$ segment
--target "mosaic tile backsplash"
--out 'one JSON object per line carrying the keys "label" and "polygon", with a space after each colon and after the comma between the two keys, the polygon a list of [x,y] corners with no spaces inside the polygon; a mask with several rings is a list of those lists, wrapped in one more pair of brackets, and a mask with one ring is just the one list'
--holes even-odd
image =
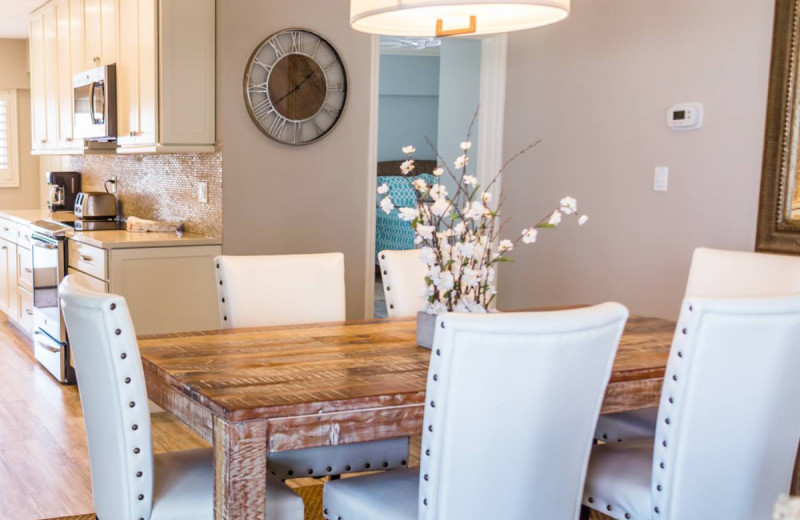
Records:
{"label": "mosaic tile backsplash", "polygon": [[[183,222],[186,231],[216,237],[222,237],[222,153],[209,154],[92,155],[70,156],[67,161],[70,170],[82,172],[82,191],[105,191],[104,182],[113,176],[117,177],[117,195],[120,205],[120,213],[122,217],[134,216],[145,219],[160,220],[175,220]],[[197,198],[198,182],[208,182],[208,203],[200,203]]]}

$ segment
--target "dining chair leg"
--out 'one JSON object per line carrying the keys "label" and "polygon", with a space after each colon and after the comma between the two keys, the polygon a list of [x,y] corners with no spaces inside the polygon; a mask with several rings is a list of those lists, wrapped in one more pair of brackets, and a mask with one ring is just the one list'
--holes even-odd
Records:
{"label": "dining chair leg", "polygon": [[589,520],[590,516],[590,510],[589,508],[585,506],[581,506],[581,511],[579,519],[582,520]]}

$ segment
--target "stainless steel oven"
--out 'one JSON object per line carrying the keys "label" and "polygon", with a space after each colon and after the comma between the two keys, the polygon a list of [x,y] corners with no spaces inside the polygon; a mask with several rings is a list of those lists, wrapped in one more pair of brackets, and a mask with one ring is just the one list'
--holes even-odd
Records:
{"label": "stainless steel oven", "polygon": [[73,75],[73,125],[74,137],[97,141],[114,141],[117,136],[116,83],[116,65],[111,64]]}
{"label": "stainless steel oven", "polygon": [[32,249],[34,317],[34,357],[61,383],[71,383],[75,381],[75,376],[71,361],[67,334],[60,308],[58,287],[65,275],[67,265],[66,232],[70,227],[59,223],[45,220],[34,222],[31,227],[32,231]]}

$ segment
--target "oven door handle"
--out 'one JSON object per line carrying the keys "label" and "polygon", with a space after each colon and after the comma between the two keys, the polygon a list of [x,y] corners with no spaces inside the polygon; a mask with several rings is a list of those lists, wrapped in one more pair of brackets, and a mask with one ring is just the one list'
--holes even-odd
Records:
{"label": "oven door handle", "polygon": [[[53,347],[49,345],[47,345],[41,342],[37,342],[36,345],[50,352],[54,353],[58,353],[62,350],[61,349]],[[41,331],[37,330],[35,332],[34,330],[34,335],[45,335]]]}
{"label": "oven door handle", "polygon": [[58,246],[56,245],[45,242],[38,241],[34,241],[32,246],[50,250],[54,250],[58,248]]}

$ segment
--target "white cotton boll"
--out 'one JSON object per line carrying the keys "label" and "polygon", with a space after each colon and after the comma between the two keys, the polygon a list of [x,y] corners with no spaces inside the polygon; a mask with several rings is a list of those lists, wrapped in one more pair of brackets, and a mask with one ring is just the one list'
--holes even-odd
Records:
{"label": "white cotton boll", "polygon": [[413,145],[403,146],[402,151],[403,153],[409,155],[415,153],[416,149]]}
{"label": "white cotton boll", "polygon": [[391,212],[394,208],[395,207],[390,197],[386,196],[380,202],[380,206],[383,211],[387,214],[391,213]]}
{"label": "white cotton boll", "polygon": [[582,215],[579,217],[578,224],[582,226],[587,222],[588,222],[589,218],[587,215]]}

